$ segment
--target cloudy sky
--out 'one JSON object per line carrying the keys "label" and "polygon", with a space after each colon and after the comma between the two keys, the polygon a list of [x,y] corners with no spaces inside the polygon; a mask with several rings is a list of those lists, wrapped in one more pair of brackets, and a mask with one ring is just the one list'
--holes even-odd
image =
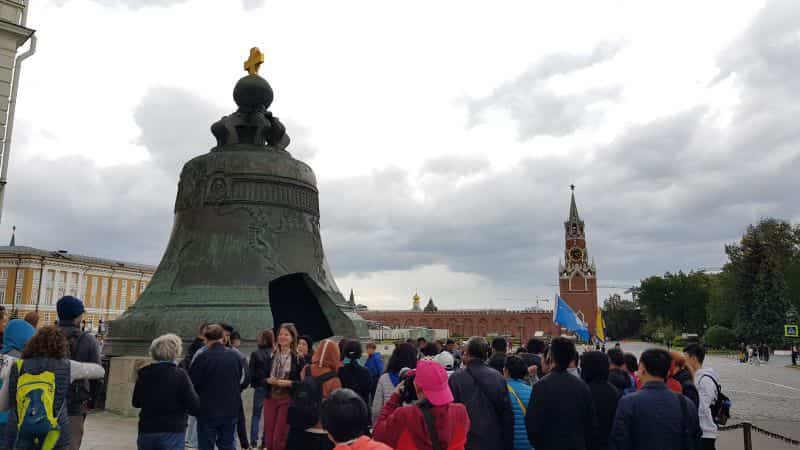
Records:
{"label": "cloudy sky", "polygon": [[267,56],[262,72],[277,93],[272,111],[287,124],[293,155],[311,164],[320,180],[323,243],[342,292],[354,288],[359,300],[374,308],[407,308],[415,289],[442,307],[526,307],[538,296],[552,297],[569,203],[569,185],[574,182],[579,209],[587,225],[590,257],[596,258],[603,297],[654,273],[722,266],[724,243],[735,241],[747,225],[766,215],[798,221],[800,137],[800,2],[511,2],[417,1],[277,2],[261,0],[31,0],[29,26],[37,30],[39,49],[24,65],[1,237],[17,225],[17,244],[157,264],[167,242],[180,167],[190,157],[207,152],[214,143],[208,125],[234,109],[231,92],[249,48],[258,45]]}

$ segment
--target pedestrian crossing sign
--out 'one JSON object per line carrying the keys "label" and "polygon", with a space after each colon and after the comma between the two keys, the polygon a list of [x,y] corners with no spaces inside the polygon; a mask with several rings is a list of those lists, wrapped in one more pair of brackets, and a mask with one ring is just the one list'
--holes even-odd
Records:
{"label": "pedestrian crossing sign", "polygon": [[800,337],[800,327],[797,326],[799,325],[785,325],[784,327],[785,333],[785,337],[796,337],[794,338]]}

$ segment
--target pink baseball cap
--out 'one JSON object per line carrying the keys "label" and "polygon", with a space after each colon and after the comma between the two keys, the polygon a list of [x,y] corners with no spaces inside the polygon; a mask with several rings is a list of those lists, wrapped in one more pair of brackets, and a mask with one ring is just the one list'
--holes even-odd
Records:
{"label": "pink baseball cap", "polygon": [[437,362],[430,360],[420,360],[417,364],[414,383],[421,388],[426,398],[433,406],[439,406],[454,402],[454,398],[448,384],[448,377],[444,368]]}

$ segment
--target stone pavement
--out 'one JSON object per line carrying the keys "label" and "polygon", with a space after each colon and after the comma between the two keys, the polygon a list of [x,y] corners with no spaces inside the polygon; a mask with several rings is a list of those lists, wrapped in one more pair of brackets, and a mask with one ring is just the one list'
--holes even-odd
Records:
{"label": "stone pavement", "polygon": [[83,442],[81,446],[81,450],[136,450],[136,442],[138,418],[123,417],[104,412],[90,414],[87,418],[86,422]]}

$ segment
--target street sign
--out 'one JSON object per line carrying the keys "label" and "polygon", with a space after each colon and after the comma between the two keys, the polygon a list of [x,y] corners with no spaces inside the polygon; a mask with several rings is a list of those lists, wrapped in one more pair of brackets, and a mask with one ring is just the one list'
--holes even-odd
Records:
{"label": "street sign", "polygon": [[796,337],[794,338],[800,337],[800,327],[797,325],[785,325],[784,328],[785,333],[785,337]]}

